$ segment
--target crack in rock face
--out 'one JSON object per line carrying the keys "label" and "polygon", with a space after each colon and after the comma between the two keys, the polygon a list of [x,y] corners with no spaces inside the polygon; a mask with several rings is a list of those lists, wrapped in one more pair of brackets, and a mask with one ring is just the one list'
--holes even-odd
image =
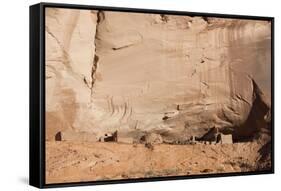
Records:
{"label": "crack in rock face", "polygon": [[102,136],[106,133],[118,132],[130,135],[134,139],[139,139],[143,133],[154,133],[160,135],[164,142],[188,141],[191,136],[201,138],[215,127],[221,133],[232,134],[235,142],[255,139],[261,134],[270,132],[271,121],[270,117],[271,105],[269,99],[271,95],[270,73],[271,69],[270,30],[270,23],[266,21],[164,15],[102,11],[55,9],[46,10],[46,59],[47,71],[46,75],[47,133],[47,140],[54,140],[57,133],[64,130],[71,130],[79,132],[87,132]]}

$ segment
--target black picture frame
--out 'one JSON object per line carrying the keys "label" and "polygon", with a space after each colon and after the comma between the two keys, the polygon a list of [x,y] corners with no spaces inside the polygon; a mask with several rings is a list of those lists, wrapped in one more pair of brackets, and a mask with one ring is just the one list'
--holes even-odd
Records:
{"label": "black picture frame", "polygon": [[[269,174],[274,173],[274,17],[253,16],[245,15],[234,15],[226,14],[191,12],[165,10],[143,9],[116,7],[110,7],[87,5],[61,4],[53,3],[40,3],[31,6],[29,11],[30,15],[30,79],[29,83],[30,85],[30,114],[29,162],[29,184],[39,188],[47,188],[73,186],[96,185],[107,184],[141,182],[154,181],[175,180],[182,179],[205,178],[217,177],[236,176],[248,175]],[[271,132],[272,141],[271,148],[272,149],[271,156],[272,169],[267,171],[230,173],[210,174],[179,176],[160,177],[154,178],[145,178],[118,180],[106,180],[100,181],[78,182],[66,183],[46,184],[45,181],[45,26],[45,7],[76,9],[97,10],[141,13],[152,13],[178,15],[197,16],[203,16],[223,18],[251,19],[256,20],[263,20],[271,22],[271,101],[272,105],[271,110],[272,115],[271,120],[272,131]]]}

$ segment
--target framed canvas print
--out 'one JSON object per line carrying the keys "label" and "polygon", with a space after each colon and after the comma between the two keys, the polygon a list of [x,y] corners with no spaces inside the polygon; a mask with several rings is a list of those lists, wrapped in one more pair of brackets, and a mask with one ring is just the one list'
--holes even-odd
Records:
{"label": "framed canvas print", "polygon": [[45,3],[30,6],[30,184],[41,188],[65,186],[132,182],[241,175],[265,174],[274,172],[274,21],[272,17],[249,16],[158,10],[153,10]]}

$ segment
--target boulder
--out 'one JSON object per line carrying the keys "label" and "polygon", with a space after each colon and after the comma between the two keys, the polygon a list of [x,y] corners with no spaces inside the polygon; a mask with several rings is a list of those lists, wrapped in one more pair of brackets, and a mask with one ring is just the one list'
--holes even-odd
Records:
{"label": "boulder", "polygon": [[153,145],[155,144],[159,144],[163,143],[163,139],[162,139],[161,135],[154,133],[148,133],[142,137],[141,138],[141,142],[146,144],[148,143]]}

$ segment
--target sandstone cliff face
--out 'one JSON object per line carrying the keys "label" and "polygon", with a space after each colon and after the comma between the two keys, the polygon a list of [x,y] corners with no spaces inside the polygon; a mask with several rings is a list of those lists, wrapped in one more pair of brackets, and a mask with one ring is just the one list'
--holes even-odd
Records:
{"label": "sandstone cliff face", "polygon": [[225,133],[232,133],[237,141],[254,137],[263,129],[267,129],[270,122],[271,62],[271,44],[270,22],[264,21],[181,16],[116,12],[100,12],[85,10],[47,8],[46,13],[46,128],[46,140],[54,140],[56,132],[67,129],[79,132],[89,132],[102,135],[107,132],[119,131],[134,136],[142,132],[153,132],[161,135],[165,141],[186,139],[192,136],[201,137],[214,127]]}

